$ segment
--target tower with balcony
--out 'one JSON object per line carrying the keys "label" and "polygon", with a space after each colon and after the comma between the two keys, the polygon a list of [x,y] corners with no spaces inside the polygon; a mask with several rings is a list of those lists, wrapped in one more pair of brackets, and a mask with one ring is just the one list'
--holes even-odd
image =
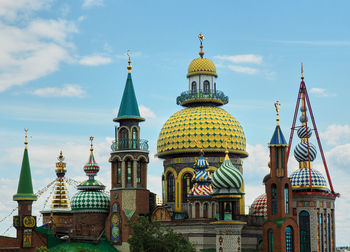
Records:
{"label": "tower with balcony", "polygon": [[140,115],[131,75],[131,62],[129,56],[128,75],[117,117],[112,120],[118,124],[115,128],[115,139],[111,147],[112,150],[110,159],[111,165],[111,207],[107,225],[106,231],[112,243],[117,245],[118,249],[122,251],[128,249],[127,241],[130,233],[130,228],[126,225],[128,221],[132,221],[139,215],[148,215],[150,211],[150,193],[147,189],[147,165],[149,161],[148,141],[140,139],[140,128],[139,123],[145,120]]}

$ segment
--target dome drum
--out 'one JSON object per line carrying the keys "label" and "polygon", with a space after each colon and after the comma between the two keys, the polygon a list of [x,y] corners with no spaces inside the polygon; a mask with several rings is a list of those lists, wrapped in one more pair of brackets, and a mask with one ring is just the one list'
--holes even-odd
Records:
{"label": "dome drum", "polygon": [[196,91],[194,92],[190,90],[188,91],[182,92],[180,96],[177,97],[176,102],[179,105],[187,107],[191,106],[191,104],[196,103],[196,104],[203,103],[211,103],[211,104],[220,106],[228,103],[229,99],[223,92],[218,90],[205,92],[206,91]]}

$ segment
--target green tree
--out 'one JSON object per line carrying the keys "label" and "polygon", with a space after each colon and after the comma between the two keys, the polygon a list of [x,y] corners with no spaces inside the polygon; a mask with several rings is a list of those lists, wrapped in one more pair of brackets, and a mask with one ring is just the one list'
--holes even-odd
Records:
{"label": "green tree", "polygon": [[135,222],[131,222],[128,224],[132,229],[131,235],[128,241],[130,248],[132,252],[191,252],[196,251],[192,245],[182,234],[176,233],[170,228],[163,228],[160,223],[155,221],[151,222],[147,217],[139,216]]}

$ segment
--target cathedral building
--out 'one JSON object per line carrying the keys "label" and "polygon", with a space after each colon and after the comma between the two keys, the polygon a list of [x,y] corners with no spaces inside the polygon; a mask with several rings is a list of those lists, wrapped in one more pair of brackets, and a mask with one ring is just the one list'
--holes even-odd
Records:
{"label": "cathedral building", "polygon": [[[145,216],[154,221],[160,221],[163,227],[169,227],[187,238],[198,252],[258,251],[275,252],[334,252],[336,248],[335,239],[335,199],[340,195],[334,192],[327,168],[303,77],[298,96],[301,107],[300,126],[294,126],[300,106],[297,102],[290,140],[288,144],[279,125],[280,103],[276,101],[277,124],[268,145],[269,151],[269,173],[261,180],[266,192],[256,198],[246,214],[244,196],[244,158],[248,157],[245,134],[241,125],[236,118],[221,107],[229,102],[229,97],[217,89],[217,74],[215,64],[209,59],[204,57],[203,44],[204,36],[200,34],[200,55],[190,63],[187,73],[188,88],[177,97],[176,103],[184,108],[174,114],[164,123],[157,141],[157,157],[163,160],[163,170],[159,176],[162,183],[162,205],[156,205],[156,195],[147,189],[147,174],[149,159],[148,141],[141,138],[141,122],[146,121],[140,114],[131,73],[132,68],[129,56],[127,77],[117,116],[113,120],[115,124],[114,137],[110,153],[111,174],[110,191],[106,192],[103,184],[95,178],[100,170],[94,156],[93,137],[90,137],[90,154],[83,168],[87,178],[77,186],[78,191],[69,201],[65,181],[66,165],[61,151],[56,164],[56,176],[54,197],[50,209],[43,211],[43,225],[38,227],[36,217],[32,215],[32,203],[38,198],[33,192],[28,152],[27,132],[25,138],[25,147],[17,192],[12,198],[18,202],[18,214],[12,219],[17,232],[17,238],[0,237],[0,249],[5,244],[8,251],[34,251],[39,248],[73,251],[83,248],[99,251],[130,251],[128,240],[132,231],[127,223],[136,221],[137,216]],[[317,154],[316,148],[308,139],[314,131],[327,173],[328,183],[321,173],[311,166]],[[294,130],[300,139],[294,150],[294,155],[300,167],[290,175],[287,166]],[[310,117],[313,124],[313,129],[307,125]]]}

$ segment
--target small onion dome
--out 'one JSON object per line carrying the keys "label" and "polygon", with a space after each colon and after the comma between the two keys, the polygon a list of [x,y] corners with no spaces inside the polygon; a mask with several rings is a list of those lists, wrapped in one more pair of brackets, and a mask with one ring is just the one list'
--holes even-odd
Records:
{"label": "small onion dome", "polygon": [[[299,168],[299,169],[292,173],[290,177],[290,180],[292,185],[292,189],[295,190],[302,190],[309,189],[310,185],[309,168]],[[311,168],[311,172],[312,186],[313,189],[320,189],[318,190],[328,191],[326,181],[322,174],[318,171]]]}
{"label": "small onion dome", "polygon": [[224,161],[220,167],[215,171],[212,177],[212,183],[214,187],[218,189],[225,188],[233,188],[237,189],[241,188],[241,187],[243,183],[243,177],[240,171],[235,167],[234,166],[228,157],[228,154],[227,154]]}
{"label": "small onion dome", "polygon": [[209,166],[209,162],[208,164],[207,160],[204,159],[203,155],[201,155],[197,162],[195,166],[196,169],[207,169]]}
{"label": "small onion dome", "polygon": [[304,126],[300,127],[297,131],[298,137],[301,138],[308,138],[306,137],[310,138],[312,134],[312,131],[310,127],[307,127],[307,132],[306,130],[306,126]]}
{"label": "small onion dome", "polygon": [[206,58],[198,57],[200,58],[193,59],[188,68],[187,78],[189,78],[191,76],[200,74],[211,75],[217,77],[216,68],[214,64],[210,59]]}
{"label": "small onion dome", "polygon": [[212,188],[211,184],[200,184],[196,183],[192,188],[190,191],[188,196],[191,197],[204,197],[202,196],[210,197],[213,191]]}
{"label": "small onion dome", "polygon": [[80,191],[73,196],[71,200],[71,207],[72,211],[93,212],[109,212],[109,208],[110,202],[109,196],[105,193],[101,191]]}
{"label": "small onion dome", "polygon": [[267,182],[271,177],[270,173],[266,175],[265,176],[263,180],[263,184],[266,184]]}
{"label": "small onion dome", "polygon": [[266,217],[267,215],[267,198],[266,193],[264,193],[256,198],[253,202],[249,210],[249,215],[256,216],[262,216]]}
{"label": "small onion dome", "polygon": [[104,190],[105,188],[105,187],[100,181],[93,179],[89,179],[80,183],[77,187],[77,189],[83,189],[83,190],[87,189]]}
{"label": "small onion dome", "polygon": [[84,170],[87,176],[96,176],[99,171],[100,168],[99,167],[95,160],[94,156],[92,150],[88,161],[84,167]]}
{"label": "small onion dome", "polygon": [[[308,161],[309,160],[308,155],[308,144],[305,142],[301,142],[295,147],[294,152],[294,156],[298,162]],[[313,144],[309,143],[309,147],[310,161],[314,161],[314,160],[316,157],[317,152],[315,147]]]}

